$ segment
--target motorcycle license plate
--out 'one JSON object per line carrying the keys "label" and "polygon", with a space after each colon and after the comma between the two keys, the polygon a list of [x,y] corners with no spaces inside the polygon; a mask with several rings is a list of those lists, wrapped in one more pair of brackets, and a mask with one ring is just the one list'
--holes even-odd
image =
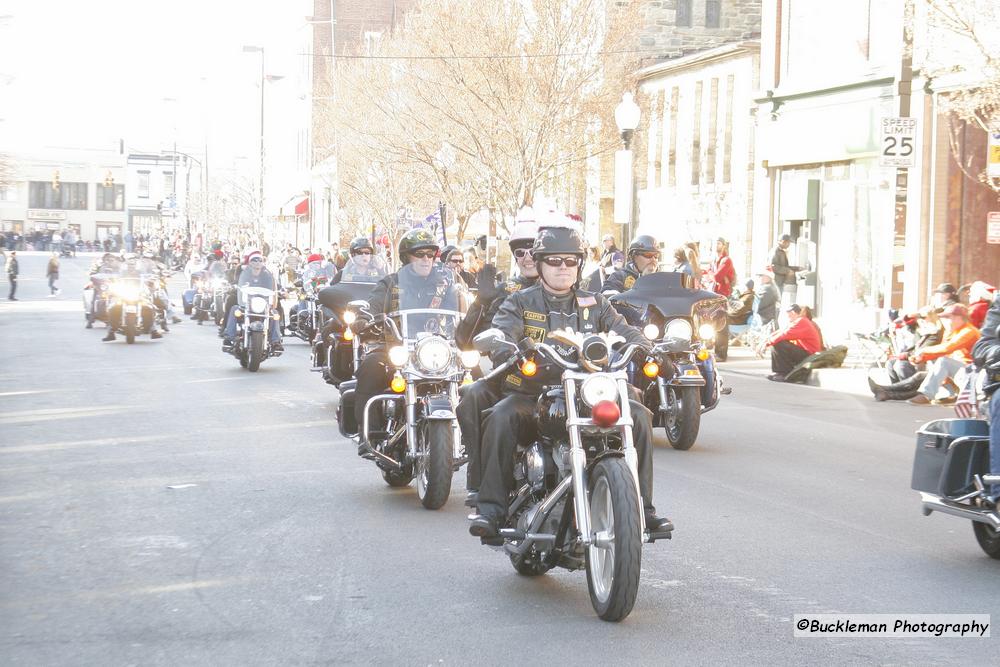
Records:
{"label": "motorcycle license plate", "polygon": [[124,312],[127,313],[137,313],[138,308],[134,305],[126,305],[124,308]]}

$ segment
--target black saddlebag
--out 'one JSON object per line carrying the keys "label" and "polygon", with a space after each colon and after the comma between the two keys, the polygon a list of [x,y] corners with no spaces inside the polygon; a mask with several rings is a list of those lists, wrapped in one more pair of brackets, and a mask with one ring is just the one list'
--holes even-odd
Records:
{"label": "black saddlebag", "polygon": [[988,444],[989,426],[985,420],[959,419],[943,419],[927,423],[918,430],[911,482],[911,489],[945,496],[953,495],[970,484],[973,474],[986,472],[988,468]]}

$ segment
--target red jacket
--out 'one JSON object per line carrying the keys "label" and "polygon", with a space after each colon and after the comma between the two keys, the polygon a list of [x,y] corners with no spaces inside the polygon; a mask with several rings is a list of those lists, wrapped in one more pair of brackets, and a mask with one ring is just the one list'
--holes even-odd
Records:
{"label": "red jacket", "polygon": [[734,266],[730,256],[728,254],[717,257],[712,265],[712,278],[715,284],[714,291],[718,294],[729,297],[732,293],[732,289],[736,276]]}
{"label": "red jacket", "polygon": [[803,349],[810,354],[815,354],[823,349],[820,333],[812,321],[805,317],[801,317],[784,330],[777,333],[770,339],[771,346],[782,341],[787,341]]}
{"label": "red jacket", "polygon": [[987,313],[992,302],[980,300],[974,303],[969,306],[969,321],[977,328],[982,328]]}

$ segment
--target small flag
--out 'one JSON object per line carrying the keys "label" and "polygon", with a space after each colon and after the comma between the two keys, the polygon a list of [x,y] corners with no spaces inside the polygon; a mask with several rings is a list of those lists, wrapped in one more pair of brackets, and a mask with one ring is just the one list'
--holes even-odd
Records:
{"label": "small flag", "polygon": [[964,419],[972,419],[977,410],[974,388],[975,384],[975,374],[970,372],[966,372],[962,387],[954,405],[954,409],[957,417]]}

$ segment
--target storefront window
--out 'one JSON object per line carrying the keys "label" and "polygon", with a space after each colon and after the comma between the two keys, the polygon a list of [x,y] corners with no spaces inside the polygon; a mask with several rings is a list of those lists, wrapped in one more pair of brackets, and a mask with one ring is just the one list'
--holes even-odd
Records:
{"label": "storefront window", "polygon": [[62,182],[55,188],[51,182],[42,181],[29,183],[29,208],[39,209],[84,210],[88,209],[87,183],[69,182]]}

